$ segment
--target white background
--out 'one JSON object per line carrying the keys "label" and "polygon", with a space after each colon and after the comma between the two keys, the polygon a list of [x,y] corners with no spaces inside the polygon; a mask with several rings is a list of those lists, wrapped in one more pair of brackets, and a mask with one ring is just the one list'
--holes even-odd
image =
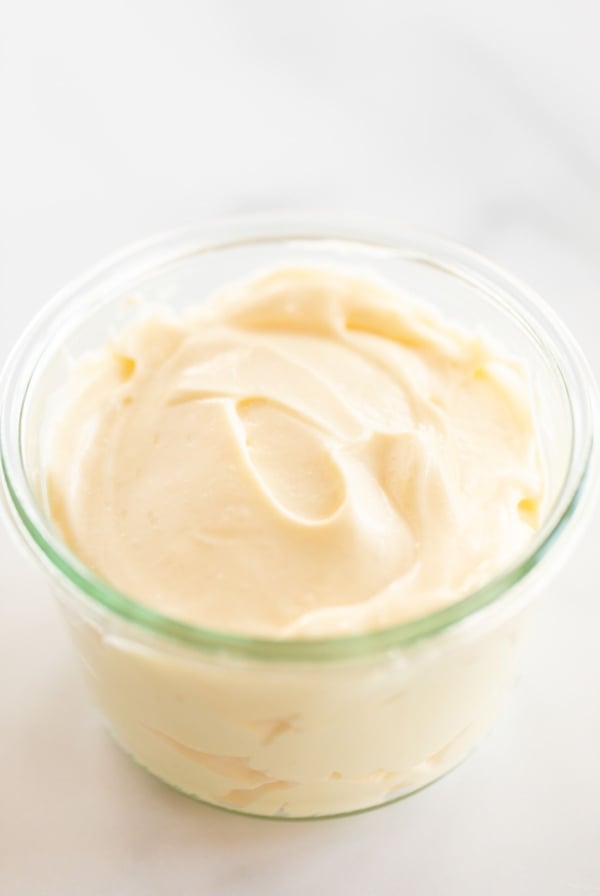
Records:
{"label": "white background", "polygon": [[[367,213],[441,232],[483,252],[533,284],[570,324],[600,375],[600,51],[600,7],[592,0],[389,2],[239,0],[77,3],[66,0],[0,2],[0,361],[30,317],[59,286],[107,253],[136,238],[218,214],[279,208],[318,208]],[[373,813],[334,821],[289,824],[239,818],[195,804],[153,781],[121,755],[103,733],[88,701],[56,612],[38,573],[24,563],[2,529],[0,538],[0,891],[11,896],[85,896],[167,894],[348,894],[585,896],[600,892],[600,623],[597,513],[589,535],[546,598],[517,693],[494,732],[463,767],[420,795]]]}

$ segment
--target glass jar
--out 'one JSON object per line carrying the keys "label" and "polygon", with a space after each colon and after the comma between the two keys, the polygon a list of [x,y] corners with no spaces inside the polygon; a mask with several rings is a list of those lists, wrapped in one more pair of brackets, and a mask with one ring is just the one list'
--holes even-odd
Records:
{"label": "glass jar", "polygon": [[[511,689],[534,603],[583,528],[597,483],[597,400],[594,382],[576,344],[552,311],[526,287],[470,251],[433,237],[405,231],[388,232],[349,223],[280,215],[216,223],[146,242],[113,257],[61,292],[37,316],[12,353],[2,376],[0,431],[3,497],[10,523],[43,568],[62,607],[90,689],[115,738],[138,763],[180,791],[218,806],[251,814],[296,818],[340,814],[373,807],[413,792],[453,768],[491,726]],[[48,515],[43,485],[49,429],[56,413],[55,395],[80,355],[101,345],[150,307],[167,305],[176,311],[202,302],[217,288],[281,264],[339,267],[386,281],[399,291],[422,299],[459,324],[481,328],[527,363],[534,387],[547,484],[546,516],[526,552],[485,586],[448,607],[393,627],[358,635],[309,640],[254,639],[188,625],[142,606],[95,576],[62,542]]]}

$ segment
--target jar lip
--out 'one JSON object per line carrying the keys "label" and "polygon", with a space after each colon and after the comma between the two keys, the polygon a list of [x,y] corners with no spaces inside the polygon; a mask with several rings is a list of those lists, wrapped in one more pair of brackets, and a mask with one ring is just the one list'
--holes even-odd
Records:
{"label": "jar lip", "polygon": [[[472,251],[445,239],[408,229],[319,215],[301,214],[271,214],[229,218],[155,237],[118,252],[61,290],[34,318],[10,354],[0,378],[0,472],[9,518],[39,561],[103,609],[149,632],[193,648],[267,660],[303,662],[369,657],[436,635],[496,603],[536,567],[567,528],[574,535],[573,517],[581,519],[584,506],[590,507],[598,478],[598,395],[594,378],[576,341],[551,308],[524,284]],[[259,244],[303,241],[352,245],[375,252],[386,252],[441,269],[476,288],[485,300],[494,302],[518,322],[538,344],[563,383],[572,419],[573,436],[568,467],[558,494],[543,523],[523,555],[481,587],[451,605],[401,623],[370,632],[315,639],[278,639],[260,638],[199,627],[162,614],[138,603],[94,574],[52,530],[35,497],[24,462],[22,440],[24,408],[36,366],[51,337],[68,318],[73,325],[75,304],[80,318],[100,304],[108,289],[169,267],[200,254]]]}

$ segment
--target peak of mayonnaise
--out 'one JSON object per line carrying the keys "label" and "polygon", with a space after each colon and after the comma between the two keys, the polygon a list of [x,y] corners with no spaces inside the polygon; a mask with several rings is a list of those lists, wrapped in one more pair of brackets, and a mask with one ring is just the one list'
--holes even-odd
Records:
{"label": "peak of mayonnaise", "polygon": [[55,425],[47,471],[47,497],[52,518],[69,547],[100,576],[137,601],[167,615],[208,628],[275,638],[328,636],[367,631],[411,619],[450,604],[487,581],[522,550],[536,528],[543,487],[536,440],[533,404],[525,370],[478,335],[453,326],[431,311],[375,283],[341,273],[315,269],[282,269],[223,291],[200,310],[177,319],[157,316],[135,324],[75,369],[64,409]]}

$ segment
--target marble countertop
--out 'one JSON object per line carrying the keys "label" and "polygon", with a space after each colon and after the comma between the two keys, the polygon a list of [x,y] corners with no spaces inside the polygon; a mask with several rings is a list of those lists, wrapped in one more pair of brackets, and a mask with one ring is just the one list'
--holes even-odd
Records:
{"label": "marble countertop", "polygon": [[[234,0],[79,4],[71,0],[25,0],[4,9],[0,41],[0,100],[3,134],[0,144],[0,361],[28,320],[58,287],[107,253],[137,238],[215,215],[279,208],[353,211],[428,228],[469,244],[531,282],[569,323],[600,377],[600,103],[599,8],[584,0],[487,3],[462,0],[399,4],[386,0],[304,0],[303,4]],[[572,896],[600,893],[600,698],[598,511],[586,539],[545,597],[519,685],[503,719],[468,762],[430,789],[386,809],[346,819],[298,824],[265,822],[228,815],[181,798],[137,769],[109,742],[89,704],[56,609],[38,572],[24,561],[0,529],[0,891],[16,896],[223,894],[245,896],[320,893],[443,896]]]}

